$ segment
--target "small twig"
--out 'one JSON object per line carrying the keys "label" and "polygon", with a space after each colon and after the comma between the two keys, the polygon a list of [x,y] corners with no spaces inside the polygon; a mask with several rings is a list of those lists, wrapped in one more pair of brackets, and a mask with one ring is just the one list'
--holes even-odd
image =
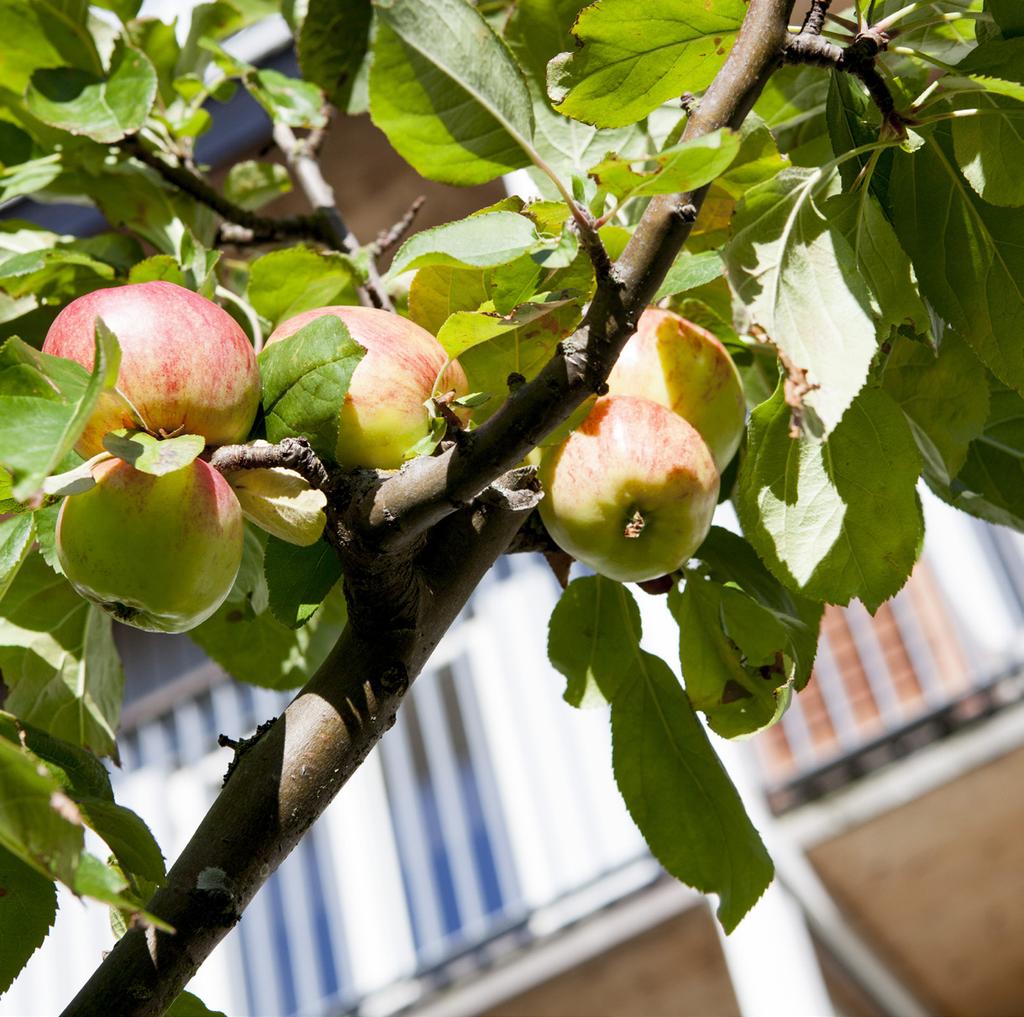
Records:
{"label": "small twig", "polygon": [[890,37],[884,32],[873,28],[859,34],[848,46],[840,47],[817,35],[801,33],[786,40],[783,52],[785,62],[807,64],[840,70],[855,75],[865,86],[871,98],[881,113],[885,124],[899,136],[904,135],[907,122],[896,110],[892,92],[875,65],[876,56],[888,47]]}
{"label": "small twig", "polygon": [[146,148],[138,138],[131,138],[121,143],[125,151],[157,172],[163,179],[224,218],[233,229],[224,230],[237,236],[241,230],[247,231],[247,242],[263,242],[304,237],[331,244],[333,239],[315,215],[297,215],[278,219],[262,216],[238,206],[215,190],[205,179],[190,170],[182,163],[171,163],[157,153]]}
{"label": "small twig", "polygon": [[324,121],[321,126],[311,129],[301,142],[307,154],[313,158],[318,158],[327,134],[329,126],[336,109],[329,103],[325,103],[320,110]]}
{"label": "small twig", "polygon": [[223,474],[240,470],[282,467],[293,471],[301,476],[314,488],[326,491],[331,487],[331,478],[328,471],[305,438],[286,438],[276,444],[230,445],[217,448],[210,457],[209,464]]}
{"label": "small twig", "polygon": [[[322,224],[332,239],[333,246],[353,256],[360,252],[360,244],[346,225],[336,205],[333,190],[324,177],[318,161],[311,153],[304,141],[297,139],[290,126],[281,122],[274,124],[273,135],[276,143],[283,153],[303,192],[314,209],[314,215]],[[370,257],[367,272],[367,280],[359,289],[361,303],[367,306],[394,311],[393,306],[383,286],[373,258]]]}
{"label": "small twig", "polygon": [[234,750],[234,756],[230,762],[222,780],[222,787],[226,785],[234,772],[244,754],[250,750],[274,724],[277,718],[273,718],[259,724],[253,735],[235,740],[223,734],[218,735],[217,743],[221,747],[226,747]]}
{"label": "small twig", "polygon": [[831,4],[831,0],[812,0],[810,7],[805,17],[800,33],[811,36],[820,36]]}
{"label": "small twig", "polygon": [[402,217],[389,229],[381,231],[372,246],[377,256],[384,253],[400,241],[408,230],[426,199],[426,195],[420,195],[415,199]]}
{"label": "small twig", "polygon": [[595,220],[586,209],[580,208],[580,215],[576,216],[574,224],[581,243],[593,266],[599,282],[608,282],[612,280],[612,262],[600,238],[599,229],[600,220]]}

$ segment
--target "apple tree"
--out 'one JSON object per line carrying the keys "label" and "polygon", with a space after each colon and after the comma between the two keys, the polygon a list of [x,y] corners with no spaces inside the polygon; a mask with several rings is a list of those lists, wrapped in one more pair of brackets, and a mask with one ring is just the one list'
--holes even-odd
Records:
{"label": "apple tree", "polygon": [[[1024,530],[1024,18],[1015,0],[860,0],[845,10],[787,0],[502,0],[474,5],[466,0],[216,0],[196,7],[186,28],[138,16],[140,0],[6,0],[0,7],[0,198],[92,203],[110,228],[75,238],[12,217],[0,221],[0,691],[0,989],[10,983],[55,920],[55,883],[110,907],[119,940],[66,1012],[160,1014],[391,724],[411,683],[484,574],[502,554],[545,553],[564,584],[572,557],[583,563],[553,612],[546,639],[571,705],[603,698],[610,706],[615,777],[633,819],[668,872],[719,899],[719,920],[731,930],[772,880],[772,864],[705,732],[739,738],[774,723],[810,679],[822,606],[860,600],[872,611],[903,586],[924,536],[919,481],[955,508]],[[111,632],[114,620],[189,636],[238,681],[299,690],[284,714],[239,743],[222,792],[170,871],[142,818],[114,801],[103,758],[114,761],[123,676]],[[510,197],[458,221],[414,232],[411,214],[370,242],[352,235],[320,168],[319,149],[333,117],[366,113],[422,178],[465,187],[524,170],[534,196]],[[214,109],[242,89],[267,112],[283,164],[242,160],[215,186],[195,150]],[[234,31],[280,10],[294,31],[301,78],[245,63],[224,44]],[[682,685],[667,663],[642,649],[635,581],[679,622]],[[277,217],[263,207],[294,186],[309,211]],[[710,524],[717,502],[732,501],[743,535]],[[108,858],[84,850],[86,827],[109,847]]]}

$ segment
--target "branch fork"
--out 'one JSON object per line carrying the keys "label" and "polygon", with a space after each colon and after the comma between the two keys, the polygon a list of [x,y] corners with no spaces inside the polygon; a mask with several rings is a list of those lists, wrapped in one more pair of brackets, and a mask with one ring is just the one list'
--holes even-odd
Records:
{"label": "branch fork", "polygon": [[822,38],[821,32],[828,6],[827,2],[812,5],[800,33],[786,39],[783,49],[783,57],[786,63],[815,65],[852,74],[862,82],[882,115],[884,124],[899,137],[904,137],[909,121],[897,112],[891,90],[876,66],[876,57],[887,48],[891,38],[888,32],[877,27],[869,27],[857,33],[849,44],[843,47]]}

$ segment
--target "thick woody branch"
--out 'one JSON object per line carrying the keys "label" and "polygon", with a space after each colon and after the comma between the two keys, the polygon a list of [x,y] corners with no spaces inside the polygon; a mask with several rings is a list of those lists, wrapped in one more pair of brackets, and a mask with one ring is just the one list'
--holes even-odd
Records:
{"label": "thick woody branch", "polygon": [[222,473],[252,469],[285,468],[297,473],[316,489],[327,490],[330,486],[330,476],[325,466],[304,438],[285,438],[276,445],[264,444],[222,446],[213,452],[209,460],[210,465]]}
{"label": "thick woody branch", "polygon": [[161,1015],[214,947],[238,921],[242,911],[391,725],[406,691],[477,584],[535,506],[538,496],[528,475],[516,475],[508,486],[496,483],[476,505],[452,516],[430,536],[417,565],[432,594],[421,601],[414,627],[361,634],[350,626],[321,668],[276,721],[238,755],[229,780],[148,907],[175,927],[174,935],[136,927],[126,933],[65,1011],[65,1017]]}
{"label": "thick woody branch", "polygon": [[[353,504],[353,528],[363,527],[382,548],[395,549],[413,541],[441,518],[472,499],[492,479],[513,466],[593,393],[600,392],[614,361],[688,237],[708,188],[691,193],[653,198],[628,245],[606,281],[599,280],[598,291],[577,334],[560,344],[557,354],[532,381],[515,389],[500,411],[456,447],[440,456],[412,461],[400,474],[387,479],[374,491],[371,504]],[[753,0],[729,57],[687,122],[684,138],[699,137],[721,127],[739,127],[756,100],[769,76],[781,63],[793,0]]]}

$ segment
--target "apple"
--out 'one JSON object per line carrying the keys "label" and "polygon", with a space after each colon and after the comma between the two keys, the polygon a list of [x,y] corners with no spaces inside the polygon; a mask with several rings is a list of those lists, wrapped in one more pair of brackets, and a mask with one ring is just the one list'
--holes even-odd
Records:
{"label": "apple", "polygon": [[606,396],[598,399],[588,417],[560,446],[545,451],[538,474],[545,493],[539,512],[552,538],[564,550],[602,575],[624,582],[642,582],[661,577],[679,568],[701,544],[711,524],[719,489],[719,475],[707,444],[688,422],[657,402],[629,396]]}
{"label": "apple", "polygon": [[340,415],[335,460],[345,468],[363,467],[392,470],[401,466],[408,449],[429,433],[430,415],[424,404],[434,394],[454,392],[456,396],[466,394],[469,386],[461,366],[454,360],[437,381],[448,359],[442,347],[429,332],[408,319],[384,310],[352,306],[329,306],[301,313],[280,324],[267,340],[267,345],[284,340],[317,318],[330,314],[343,322],[354,340],[367,351],[353,373]]}
{"label": "apple", "polygon": [[[99,316],[119,339],[122,354],[116,389],[130,402],[130,406],[114,392],[104,393],[75,448],[87,459],[103,450],[102,439],[110,431],[120,428],[138,429],[140,425],[155,435],[189,433],[203,436],[211,447],[246,440],[260,400],[260,382],[254,351],[242,328],[221,307],[196,293],[166,281],[155,281],[97,290],[71,301],[57,316],[48,330],[42,349],[47,353],[74,360],[91,370],[93,365],[95,320]],[[135,420],[132,408],[141,416],[140,422]]]}
{"label": "apple", "polygon": [[641,315],[636,333],[628,340],[608,378],[608,394],[644,397],[667,407],[688,421],[704,438],[721,473],[739,448],[744,429],[746,405],[739,374],[731,358],[721,343],[712,333],[672,312],[650,307]]}
{"label": "apple", "polygon": [[197,626],[219,607],[231,589],[242,560],[243,520],[239,502],[225,479],[201,459],[161,477],[142,472],[120,459],[109,459],[92,468],[96,485],[84,493],[67,497],[59,511],[56,534],[57,556],[67,578],[79,593],[125,623],[153,631],[182,632]]}

